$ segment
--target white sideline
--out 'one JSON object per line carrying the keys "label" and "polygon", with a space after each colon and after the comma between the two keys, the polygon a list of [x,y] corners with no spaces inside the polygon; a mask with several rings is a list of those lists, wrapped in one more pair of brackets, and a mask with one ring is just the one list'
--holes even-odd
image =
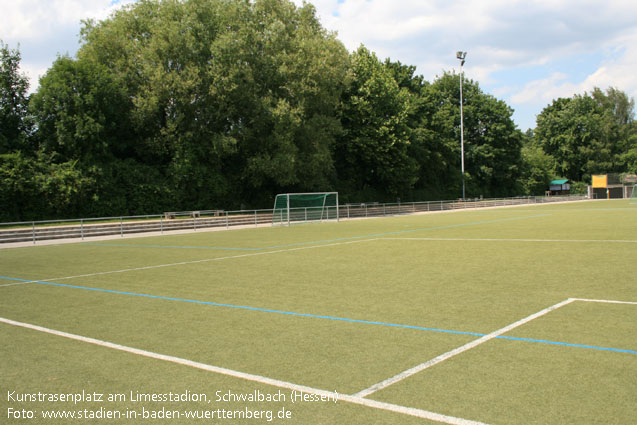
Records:
{"label": "white sideline", "polygon": [[510,238],[420,238],[412,237],[414,238],[405,237],[401,238],[395,237],[387,237],[381,239],[396,240],[432,241],[476,241],[499,242],[537,242],[560,243],[600,243],[637,243],[637,240],[579,240],[557,239],[532,239]]}
{"label": "white sideline", "polygon": [[637,302],[627,301],[608,300],[598,299],[590,299],[576,298],[575,301],[590,302],[601,303],[620,304],[633,305],[637,305]]}
{"label": "white sideline", "polygon": [[36,281],[46,282],[60,280],[64,280],[110,274],[121,273],[159,268],[193,264],[262,255],[274,254],[315,248],[336,246],[361,242],[368,242],[380,240],[403,240],[426,241],[486,241],[541,242],[574,242],[587,243],[594,242],[617,243],[637,243],[637,240],[580,240],[536,239],[507,239],[485,238],[413,238],[383,237],[349,241],[326,244],[292,248],[273,251],[266,251],[229,256],[189,261],[148,266],[108,271],[85,274],[29,281],[4,284],[0,285],[0,287],[4,287],[27,284]]}
{"label": "white sideline", "polygon": [[21,282],[16,284],[23,284],[37,282],[35,281],[45,282],[97,276],[102,275],[147,270],[159,268],[194,264],[208,262],[242,258],[262,255],[266,255],[289,252],[310,249],[343,245],[364,242],[368,242],[378,240],[378,238],[373,238],[369,239],[364,239],[349,241],[326,244],[291,248],[273,251],[262,251],[223,257],[219,257],[196,260],[182,262],[163,264],[133,268],[100,272],[55,278],[43,279],[37,279],[27,282]]}
{"label": "white sideline", "polygon": [[228,376],[258,383],[315,395],[332,397],[337,396],[337,400],[373,408],[426,419],[438,422],[454,425],[487,425],[485,423],[444,415],[429,411],[382,402],[344,394],[338,394],[334,391],[328,391],[261,376],[206,364],[168,355],[161,354],[87,337],[16,321],[0,317],[0,322],[11,325],[29,329],[54,335],[129,353],[145,357],[164,361]]}
{"label": "white sideline", "polygon": [[32,281],[27,281],[23,282],[17,282],[13,283],[5,284],[0,285],[0,287],[6,287],[19,285],[23,285],[27,283],[32,283]]}
{"label": "white sideline", "polygon": [[380,390],[388,387],[428,368],[473,348],[497,337],[515,328],[520,326],[572,302],[577,301],[574,298],[570,298],[540,311],[475,340],[432,359],[400,373],[394,376],[376,384],[355,394],[354,397],[366,397]]}
{"label": "white sideline", "polygon": [[[29,281],[5,285],[0,285],[0,287],[7,286],[22,285],[38,281],[45,282],[95,276],[102,275],[135,271],[147,270],[164,267],[168,267],[201,263],[215,261],[248,257],[296,251],[315,248],[336,246],[361,242],[369,242],[392,238],[376,237],[374,238],[351,240],[326,244],[315,245],[292,248],[284,249],[273,251],[263,251],[237,255],[196,260],[182,262],[163,264],[133,268],[100,272],[85,274],[70,276],[45,279],[36,279]],[[531,217],[524,216],[512,218],[514,219],[533,218]],[[509,218],[503,220],[512,220]]]}

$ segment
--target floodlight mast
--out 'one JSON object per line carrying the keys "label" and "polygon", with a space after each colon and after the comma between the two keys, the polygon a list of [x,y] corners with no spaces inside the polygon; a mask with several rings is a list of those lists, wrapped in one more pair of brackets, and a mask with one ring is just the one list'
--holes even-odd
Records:
{"label": "floodlight mast", "polygon": [[461,163],[462,185],[462,197],[463,201],[466,197],[465,188],[465,176],[464,153],[464,139],[463,98],[463,65],[464,65],[467,52],[458,51],[456,54],[457,57],[460,61],[460,127],[461,149]]}

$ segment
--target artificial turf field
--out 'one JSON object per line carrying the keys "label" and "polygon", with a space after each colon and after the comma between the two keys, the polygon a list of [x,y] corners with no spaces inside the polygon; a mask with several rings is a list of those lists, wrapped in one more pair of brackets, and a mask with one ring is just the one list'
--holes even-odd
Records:
{"label": "artificial turf field", "polygon": [[[0,254],[0,423],[41,423],[398,424],[635,424],[637,413],[637,206],[622,200],[576,202],[297,225],[5,249]],[[44,415],[76,415],[51,420]]]}

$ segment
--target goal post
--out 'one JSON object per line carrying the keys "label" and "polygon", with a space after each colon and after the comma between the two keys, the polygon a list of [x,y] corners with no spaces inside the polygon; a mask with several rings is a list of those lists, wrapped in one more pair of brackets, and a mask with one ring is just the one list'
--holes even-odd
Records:
{"label": "goal post", "polygon": [[633,185],[629,203],[634,206],[637,206],[637,184]]}
{"label": "goal post", "polygon": [[275,199],[273,211],[273,225],[289,225],[293,223],[330,220],[339,220],[339,209],[338,192],[315,192],[311,193],[292,193],[278,194]]}

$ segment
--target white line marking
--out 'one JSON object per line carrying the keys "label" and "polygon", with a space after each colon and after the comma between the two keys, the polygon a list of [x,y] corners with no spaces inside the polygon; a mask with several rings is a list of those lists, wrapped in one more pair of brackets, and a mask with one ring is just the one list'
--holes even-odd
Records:
{"label": "white line marking", "polygon": [[[164,361],[232,377],[300,392],[322,396],[334,397],[336,392],[323,390],[279,380],[197,362],[177,357],[152,352],[109,342],[56,330],[0,317],[0,322],[11,325],[29,329],[54,335],[129,353],[145,357]],[[344,394],[337,394],[337,400],[373,408],[427,419],[453,425],[487,425],[483,423],[424,410],[387,403]]]}
{"label": "white line marking", "polygon": [[572,298],[566,300],[549,307],[511,324],[459,347],[450,351],[402,372],[394,376],[376,384],[355,394],[354,397],[366,397],[380,390],[388,387],[426,369],[442,362],[448,359],[478,346],[495,338],[513,329],[559,308],[576,300]]}
{"label": "white line marking", "polygon": [[466,241],[511,242],[535,242],[558,243],[633,243],[637,243],[637,240],[578,240],[556,239],[532,239],[510,238],[410,238],[406,237],[402,238],[392,237],[386,237],[380,239],[397,240],[431,241]]}
{"label": "white line marking", "polygon": [[17,282],[13,283],[5,284],[0,285],[0,287],[7,287],[11,286],[22,285],[30,283],[33,283],[33,281],[28,281],[24,282]]}
{"label": "white line marking", "polygon": [[[391,239],[387,238],[375,237],[377,238],[362,239],[331,243],[327,244],[315,245],[293,248],[284,249],[273,251],[266,251],[222,257],[211,258],[181,262],[164,264],[117,270],[92,273],[70,276],[45,279],[38,279],[38,281],[44,282],[73,279],[75,278],[90,277],[101,275],[130,272],[131,271],[139,271],[165,267],[194,264],[222,260],[248,257],[288,252],[324,247],[329,247],[364,242],[377,241],[383,239]],[[538,216],[523,216],[489,221],[490,222],[516,220],[536,217]],[[477,223],[458,224],[461,226],[479,224]],[[31,282],[22,282],[21,284],[33,283]],[[430,230],[428,229],[420,229],[423,230]]]}
{"label": "white line marking", "polygon": [[102,275],[147,270],[158,268],[186,265],[208,262],[242,258],[256,256],[290,252],[316,248],[329,247],[364,242],[376,241],[379,238],[373,238],[371,239],[365,239],[350,241],[326,244],[292,248],[273,251],[264,251],[230,256],[202,259],[182,262],[163,264],[133,268],[84,274],[71,276],[45,279],[39,279],[39,281],[45,282],[61,280],[65,280],[77,278],[90,277]]}
{"label": "white line marking", "polygon": [[627,301],[608,300],[594,299],[587,299],[577,298],[574,300],[579,301],[588,302],[603,303],[618,304],[637,305],[637,302]]}

